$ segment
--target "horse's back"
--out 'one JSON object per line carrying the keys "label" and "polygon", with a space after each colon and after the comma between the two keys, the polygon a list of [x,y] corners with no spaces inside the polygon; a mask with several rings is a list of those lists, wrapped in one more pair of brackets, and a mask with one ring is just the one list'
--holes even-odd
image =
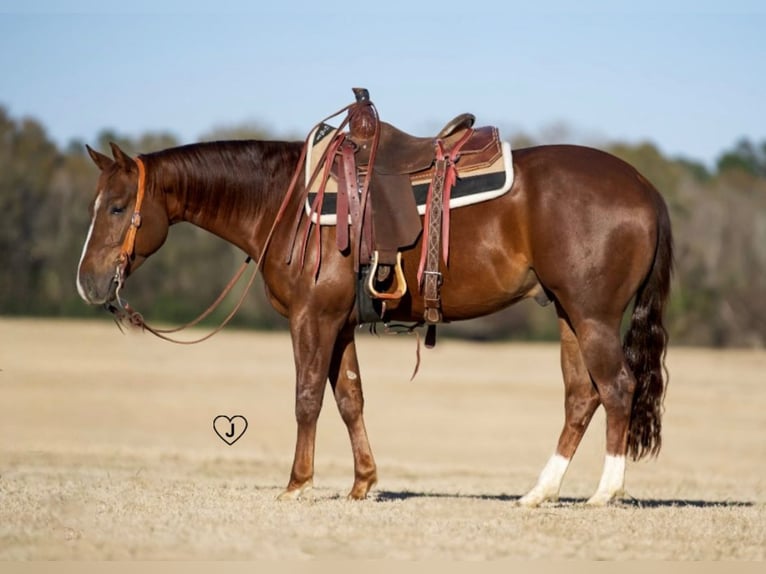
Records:
{"label": "horse's back", "polygon": [[[525,193],[529,201],[541,208],[540,202],[553,206],[551,202],[556,201],[559,205],[596,208],[603,207],[612,210],[620,206],[624,208],[653,205],[658,191],[632,165],[607,152],[589,147],[573,145],[548,145],[513,150],[516,179],[512,191]],[[588,209],[577,210],[584,214]]]}

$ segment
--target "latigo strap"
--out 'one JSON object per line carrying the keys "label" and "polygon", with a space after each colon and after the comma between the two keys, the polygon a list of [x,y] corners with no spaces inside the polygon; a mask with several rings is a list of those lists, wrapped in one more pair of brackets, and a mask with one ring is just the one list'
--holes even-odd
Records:
{"label": "latigo strap", "polygon": [[449,225],[450,193],[457,179],[455,164],[459,158],[460,149],[470,138],[472,130],[468,129],[465,134],[453,147],[449,154],[445,153],[442,139],[436,139],[435,149],[436,157],[433,177],[430,185],[424,224],[425,232],[422,245],[421,258],[418,273],[418,281],[424,296],[424,320],[430,325],[441,322],[442,318],[440,290],[443,278],[440,270],[440,251],[446,266],[449,259]]}

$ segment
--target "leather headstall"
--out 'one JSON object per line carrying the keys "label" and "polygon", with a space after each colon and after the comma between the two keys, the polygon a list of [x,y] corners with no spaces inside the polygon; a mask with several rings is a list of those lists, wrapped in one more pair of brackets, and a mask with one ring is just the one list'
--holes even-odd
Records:
{"label": "leather headstall", "polygon": [[135,160],[138,170],[138,181],[136,199],[134,209],[129,226],[122,244],[117,261],[117,267],[115,273],[115,279],[119,289],[123,284],[125,277],[125,273],[129,262],[134,253],[136,236],[138,230],[141,226],[142,221],[141,214],[141,208],[145,194],[146,180],[146,171],[144,162],[140,157],[136,157]]}

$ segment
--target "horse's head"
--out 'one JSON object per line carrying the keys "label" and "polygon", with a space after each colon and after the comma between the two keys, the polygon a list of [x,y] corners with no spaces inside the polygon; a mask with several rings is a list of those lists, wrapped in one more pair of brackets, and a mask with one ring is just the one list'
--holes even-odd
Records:
{"label": "horse's head", "polygon": [[77,287],[80,296],[87,302],[93,304],[109,304],[116,299],[118,290],[125,278],[136,269],[163,244],[167,236],[169,224],[167,213],[161,194],[153,194],[150,189],[138,189],[145,186],[144,166],[141,159],[131,158],[115,144],[110,144],[114,159],[87,147],[89,154],[101,171],[95,198],[91,206],[91,224],[86,238],[78,268]]}

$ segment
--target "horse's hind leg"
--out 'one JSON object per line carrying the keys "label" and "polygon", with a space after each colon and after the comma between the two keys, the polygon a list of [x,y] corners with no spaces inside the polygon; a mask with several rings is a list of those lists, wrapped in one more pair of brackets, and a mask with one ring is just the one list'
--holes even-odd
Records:
{"label": "horse's hind leg", "polygon": [[598,391],[601,402],[604,406],[606,414],[606,451],[605,462],[600,482],[596,492],[587,502],[591,505],[605,505],[623,493],[628,433],[634,392],[636,387],[635,379],[625,359],[619,334],[619,318],[609,322],[587,318],[574,326],[576,330],[585,363]]}
{"label": "horse's hind leg", "polygon": [[584,361],[577,338],[564,314],[559,308],[559,325],[561,337],[561,364],[565,387],[565,421],[556,449],[541,473],[537,483],[532,490],[519,500],[520,504],[526,506],[536,506],[546,501],[557,500],[564,475],[575,452],[600,402],[598,394],[592,382]]}
{"label": "horse's hind leg", "polygon": [[353,325],[349,325],[342,330],[335,344],[329,374],[330,381],[340,414],[348,429],[354,460],[354,483],[348,497],[352,499],[364,499],[377,481],[376,466],[368,439],[363,417],[364,400],[355,345]]}

